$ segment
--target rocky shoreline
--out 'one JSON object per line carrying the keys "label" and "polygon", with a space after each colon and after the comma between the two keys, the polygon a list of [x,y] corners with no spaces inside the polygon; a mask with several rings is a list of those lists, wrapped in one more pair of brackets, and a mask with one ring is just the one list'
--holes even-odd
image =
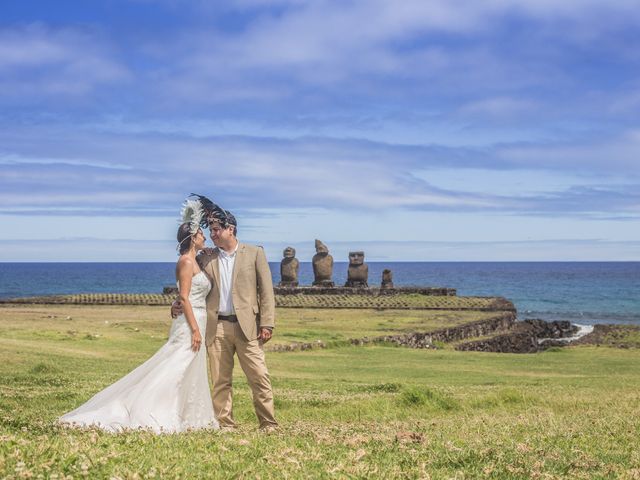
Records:
{"label": "rocky shoreline", "polygon": [[458,340],[492,334],[498,331],[502,331],[511,328],[515,321],[516,316],[514,312],[506,312],[486,320],[482,320],[457,326],[424,333],[420,333],[416,332],[407,334],[389,335],[372,338],[365,337],[360,339],[352,339],[350,344],[357,345],[363,345],[371,343],[393,343],[403,346],[413,348],[436,348],[433,342],[438,342],[449,343]]}
{"label": "rocky shoreline", "polygon": [[593,328],[592,332],[571,343],[577,345],[583,345],[604,346],[627,349],[632,348],[640,348],[640,326],[636,325],[612,324],[595,324]]}
{"label": "rocky shoreline", "polygon": [[[515,312],[506,312],[490,319],[425,333],[416,332],[407,334],[383,336],[372,338],[351,339],[351,345],[363,345],[377,343],[392,343],[403,347],[424,349],[439,348],[438,343],[453,343],[455,350],[503,353],[536,353],[552,347],[560,347],[579,344],[605,344],[623,348],[640,347],[640,327],[617,325],[578,326],[568,321],[547,321],[539,319],[528,319],[517,322]],[[620,340],[624,338],[628,341],[614,345],[608,340],[611,336]],[[637,333],[637,338],[630,342],[628,332]],[[628,331],[621,334],[621,329]]]}
{"label": "rocky shoreline", "polygon": [[456,349],[462,351],[481,351],[507,353],[535,353],[546,349],[552,346],[563,346],[568,344],[565,339],[574,337],[580,329],[568,321],[546,321],[538,319],[529,319],[514,323],[512,327],[505,333],[486,339],[481,339],[456,345]]}

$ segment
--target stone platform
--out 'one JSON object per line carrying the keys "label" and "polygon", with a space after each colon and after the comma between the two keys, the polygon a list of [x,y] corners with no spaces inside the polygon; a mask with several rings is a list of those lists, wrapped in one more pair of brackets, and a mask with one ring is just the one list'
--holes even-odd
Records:
{"label": "stone platform", "polygon": [[[329,295],[308,292],[302,293],[275,294],[276,306],[280,308],[358,309],[437,310],[515,311],[514,305],[506,299],[499,297],[463,297],[448,295],[427,295],[418,293],[387,295],[356,294],[354,293]],[[160,294],[77,294],[69,295],[30,297],[0,300],[0,304],[53,304],[86,305],[168,305],[175,299],[175,295]]]}
{"label": "stone platform", "polygon": [[297,287],[274,287],[274,291],[276,295],[350,295],[373,296],[388,296],[412,294],[434,296],[456,296],[457,292],[456,289],[443,287],[405,287],[389,288],[369,287],[363,288],[341,287],[334,287],[328,288],[324,287],[302,286]]}

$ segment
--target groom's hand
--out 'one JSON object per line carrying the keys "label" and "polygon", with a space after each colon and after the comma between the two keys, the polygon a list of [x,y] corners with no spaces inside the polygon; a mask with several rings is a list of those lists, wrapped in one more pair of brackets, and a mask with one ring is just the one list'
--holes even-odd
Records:
{"label": "groom's hand", "polygon": [[263,343],[267,343],[272,337],[272,333],[271,329],[262,327],[259,334],[258,339],[262,341]]}
{"label": "groom's hand", "polygon": [[172,303],[171,308],[171,318],[175,318],[183,313],[183,308],[182,304],[180,300],[176,300]]}

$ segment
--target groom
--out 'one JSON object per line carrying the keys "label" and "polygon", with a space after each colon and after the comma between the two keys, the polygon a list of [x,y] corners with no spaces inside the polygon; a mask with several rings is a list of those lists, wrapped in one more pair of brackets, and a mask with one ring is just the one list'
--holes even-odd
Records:
{"label": "groom", "polygon": [[[208,318],[205,341],[209,357],[213,389],[213,408],[221,427],[235,428],[232,410],[232,375],[235,353],[252,391],[254,407],[262,430],[271,431],[278,426],[274,414],[274,403],[270,378],[266,365],[262,344],[270,340],[275,320],[275,301],[270,270],[262,248],[242,243],[237,240],[237,222],[230,212],[220,209],[223,214],[209,215],[209,227],[211,238],[217,248],[204,250],[198,257],[198,262],[212,282],[212,288],[207,298],[207,310]],[[182,311],[181,306],[173,304],[172,315],[179,315]]]}

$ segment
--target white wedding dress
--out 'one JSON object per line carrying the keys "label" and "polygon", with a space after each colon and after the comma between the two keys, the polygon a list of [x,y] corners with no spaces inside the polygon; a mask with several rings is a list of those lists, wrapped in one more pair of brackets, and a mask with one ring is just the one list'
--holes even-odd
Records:
{"label": "white wedding dress", "polygon": [[[191,331],[184,314],[173,321],[167,342],[148,360],[127,375],[97,394],[83,405],[59,418],[60,423],[73,426],[95,426],[107,431],[118,432],[128,429],[145,429],[160,433],[172,433],[205,428],[218,429],[219,425],[214,415],[207,374],[206,359],[206,349],[203,344],[197,353],[191,349]],[[201,271],[193,277],[189,298],[203,339],[205,338],[207,317],[205,299],[211,287],[208,277]]]}

